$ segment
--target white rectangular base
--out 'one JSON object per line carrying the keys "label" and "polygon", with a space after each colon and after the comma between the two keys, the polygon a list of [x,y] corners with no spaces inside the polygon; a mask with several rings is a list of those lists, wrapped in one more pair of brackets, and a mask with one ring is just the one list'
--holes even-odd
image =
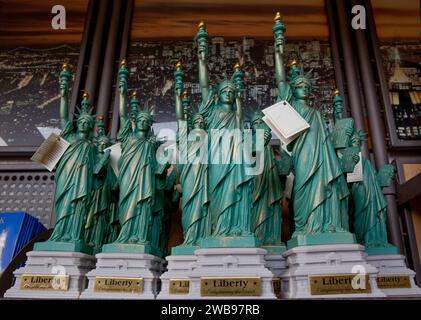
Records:
{"label": "white rectangular base", "polygon": [[[95,257],[86,254],[75,252],[37,251],[32,251],[27,253],[28,258],[25,266],[13,271],[16,278],[14,286],[5,293],[4,297],[9,298],[51,299],[77,299],[86,287],[87,283],[86,275],[91,269],[95,267]],[[60,290],[56,290],[52,288],[47,290],[31,289],[21,289],[21,279],[23,275],[64,275],[69,277],[68,289],[64,291]]]}
{"label": "white rectangular base", "polygon": [[[154,299],[158,289],[158,280],[163,267],[163,261],[161,258],[148,254],[109,253],[100,253],[96,255],[97,261],[96,268],[87,274],[89,282],[88,288],[81,294],[80,299]],[[143,279],[143,285],[140,293],[120,291],[105,292],[103,291],[95,291],[95,283],[96,277],[115,278],[128,278]]]}
{"label": "white rectangular base", "polygon": [[156,299],[182,299],[188,296],[188,293],[171,293],[170,287],[171,283],[170,284],[171,280],[184,280],[189,281],[188,273],[192,271],[196,266],[196,261],[197,259],[195,255],[172,255],[165,258],[168,262],[167,269],[168,271],[162,274],[160,278],[161,280],[161,290]]}
{"label": "white rectangular base", "polygon": [[381,288],[381,290],[389,297],[421,297],[421,289],[416,285],[414,279],[416,273],[407,267],[405,262],[405,258],[403,255],[395,254],[391,254],[389,255],[368,255],[366,259],[368,263],[377,268],[379,272],[378,277],[408,276],[409,280],[410,288],[389,288],[391,289]]}
{"label": "white rectangular base", "polygon": [[[259,248],[211,248],[207,249],[199,249],[194,252],[197,258],[196,267],[187,274],[190,279],[189,294],[184,298],[191,299],[276,299],[272,285],[273,275],[271,271],[265,267],[265,260],[266,250]],[[232,294],[213,296],[202,296],[201,291],[201,277],[217,278],[215,277],[227,278],[259,278],[261,283],[260,291],[260,295],[244,296],[232,295]]]}
{"label": "white rectangular base", "polygon": [[[320,245],[296,247],[287,251],[283,255],[287,261],[287,269],[281,276],[281,297],[286,298],[301,299],[299,298],[310,299],[354,298],[384,297],[386,296],[382,291],[378,289],[376,281],[377,269],[367,263],[363,246],[356,244],[337,244],[335,245]],[[337,275],[354,274],[358,275],[364,273],[369,276],[369,281],[371,288],[371,293],[354,293],[332,294],[311,294],[310,276]]]}

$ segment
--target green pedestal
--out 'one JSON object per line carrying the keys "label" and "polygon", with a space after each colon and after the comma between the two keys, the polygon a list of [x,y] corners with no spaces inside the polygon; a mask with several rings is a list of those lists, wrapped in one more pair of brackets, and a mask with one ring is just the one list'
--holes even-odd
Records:
{"label": "green pedestal", "polygon": [[35,244],[33,248],[33,251],[54,251],[75,252],[79,252],[87,254],[92,255],[92,247],[88,246],[84,241],[68,242],[59,242],[48,241],[44,242],[40,242],[36,243]]}
{"label": "green pedestal", "polygon": [[369,255],[386,255],[399,254],[399,251],[397,247],[391,245],[389,246],[371,246],[365,247],[365,252]]}
{"label": "green pedestal", "polygon": [[117,253],[140,254],[151,254],[160,257],[164,254],[157,248],[155,248],[149,244],[135,244],[113,243],[109,243],[111,244],[107,244],[102,247],[102,253]]}
{"label": "green pedestal", "polygon": [[288,248],[284,245],[279,245],[275,246],[262,246],[263,249],[267,250],[267,254],[280,254],[284,253],[287,249]]}
{"label": "green pedestal", "polygon": [[194,251],[201,248],[199,246],[195,246],[179,245],[180,246],[173,247],[171,251],[171,255],[194,255]]}
{"label": "green pedestal", "polygon": [[200,247],[203,248],[254,248],[260,246],[258,238],[254,236],[240,236],[236,237],[209,237],[205,238],[200,241]]}
{"label": "green pedestal", "polygon": [[347,232],[338,232],[334,233],[326,233],[303,235],[298,235],[287,242],[288,250],[298,246],[324,245],[335,244],[355,244],[356,242],[355,235],[351,233]]}

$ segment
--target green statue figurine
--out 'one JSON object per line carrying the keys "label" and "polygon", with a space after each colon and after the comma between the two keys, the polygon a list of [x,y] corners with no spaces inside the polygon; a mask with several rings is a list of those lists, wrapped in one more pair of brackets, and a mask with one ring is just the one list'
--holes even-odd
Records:
{"label": "green statue figurine", "polygon": [[[156,254],[159,250],[151,245],[151,237],[155,191],[156,150],[157,146],[156,139],[151,130],[153,119],[150,110],[144,109],[136,111],[135,128],[127,115],[125,95],[127,91],[127,66],[125,60],[120,63],[119,80],[120,102],[119,104],[120,124],[118,140],[121,144],[121,156],[119,160],[119,198],[118,213],[121,230],[115,242],[103,246],[103,252],[149,253]],[[136,91],[134,92],[131,101],[132,110],[138,108],[139,104]]]}
{"label": "green statue figurine", "polygon": [[[211,234],[200,242],[200,247],[255,247],[259,245],[258,240],[252,232],[250,190],[251,177],[246,174],[246,164],[242,160],[243,150],[239,147],[242,137],[237,133],[242,133],[244,127],[243,123],[241,105],[237,104],[239,100],[237,84],[230,80],[225,80],[219,83],[215,93],[210,86],[209,81],[207,62],[208,50],[208,34],[202,21],[199,25],[197,34],[199,79],[202,96],[202,101],[199,111],[204,120],[206,128],[211,136],[210,140],[208,174],[209,198],[209,214]],[[220,143],[224,144],[222,149]]]}
{"label": "green statue figurine", "polygon": [[116,177],[110,165],[110,150],[103,151],[112,144],[105,132],[103,116],[98,116],[97,125],[98,130],[96,139],[97,145],[96,164],[94,170],[93,186],[91,202],[85,228],[85,242],[93,248],[93,253],[95,254],[100,252],[103,244],[105,244],[107,235],[113,208],[111,204],[112,197],[111,194],[116,187],[117,181]]}
{"label": "green statue figurine", "polygon": [[91,137],[94,124],[94,119],[92,115],[92,109],[88,98],[88,94],[84,93],[81,107],[78,114],[76,114],[76,130],[73,126],[73,122],[69,120],[68,101],[68,81],[70,77],[67,64],[63,64],[61,75],[60,74],[61,81],[60,85],[61,93],[60,109],[61,125],[62,132],[59,136],[71,144],[58,162],[55,174],[55,205],[56,223],[53,233],[47,242],[35,244],[34,250],[41,251],[67,251],[82,252],[90,254],[92,250],[86,244],[84,240],[84,228],[91,196],[93,173],[95,162],[95,150]]}
{"label": "green statue figurine", "polygon": [[[366,248],[366,252],[370,254],[393,254],[397,253],[397,248],[388,243],[386,223],[386,202],[380,188],[390,186],[394,175],[394,169],[392,165],[384,165],[377,174],[371,162],[362,156],[362,181],[358,181],[350,183],[351,193],[351,213],[350,217],[352,231],[354,232],[358,243],[363,244]],[[343,106],[339,90],[335,89],[333,93],[332,98],[334,109],[335,129],[332,133],[332,137],[333,143],[338,152],[344,173],[353,171],[355,166],[360,159],[361,146],[361,142],[365,137],[364,133],[355,129],[353,118],[342,118]]]}
{"label": "green statue figurine", "polygon": [[[190,255],[194,254],[194,250],[199,248],[199,244],[201,240],[210,234],[209,229],[209,219],[208,214],[209,210],[208,167],[207,161],[196,161],[196,154],[201,147],[207,147],[207,139],[205,136],[205,124],[203,116],[199,113],[192,116],[189,108],[190,102],[187,92],[183,90],[183,74],[181,63],[177,63],[174,74],[175,80],[175,105],[178,124],[178,144],[181,157],[183,161],[174,168],[180,181],[182,192],[182,225],[184,241],[182,245],[172,248],[172,255]],[[189,134],[194,137],[188,139]]]}
{"label": "green statue figurine", "polygon": [[[351,192],[353,203],[352,217],[353,225],[353,231],[355,234],[358,242],[365,246],[365,250],[369,255],[382,254],[398,254],[398,249],[388,242],[386,221],[387,219],[387,204],[383,194],[381,188],[390,186],[394,177],[394,167],[389,164],[384,166],[376,173],[371,161],[362,157],[363,171],[363,180],[352,183]],[[360,147],[364,134],[356,131],[352,138],[352,142],[353,146]]]}
{"label": "green statue figurine", "polygon": [[253,212],[254,232],[259,239],[262,245],[269,253],[280,254],[287,249],[281,240],[282,220],[282,201],[286,177],[289,173],[291,168],[291,163],[289,155],[285,152],[281,152],[282,161],[275,159],[275,155],[270,142],[272,134],[270,129],[262,119],[264,115],[262,111],[256,111],[251,118],[251,126],[253,130],[259,129],[264,130],[265,145],[263,161],[264,161],[262,173],[254,176],[253,181],[253,193],[252,197],[253,203]]}
{"label": "green statue figurine", "polygon": [[346,221],[348,220],[348,202],[349,192],[346,181],[343,175],[339,161],[330,139],[320,112],[310,104],[311,91],[314,82],[298,65],[294,60],[287,78],[285,72],[282,55],[284,43],[284,33],[286,29],[278,13],[273,28],[275,43],[275,65],[277,86],[279,91],[278,101],[287,100],[292,107],[309,123],[310,127],[287,147],[291,152],[293,171],[295,176],[292,194],[295,228],[292,238],[288,243],[288,248],[303,245],[308,245],[340,243],[355,243],[355,237],[348,230]]}

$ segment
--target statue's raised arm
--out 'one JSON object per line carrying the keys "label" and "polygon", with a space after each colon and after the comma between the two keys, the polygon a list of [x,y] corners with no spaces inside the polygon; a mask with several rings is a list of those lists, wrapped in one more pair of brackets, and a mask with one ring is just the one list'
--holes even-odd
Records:
{"label": "statue's raised arm", "polygon": [[274,36],[275,66],[276,83],[278,88],[279,93],[278,100],[285,100],[287,93],[287,88],[285,68],[283,58],[282,56],[284,51],[285,39],[284,35],[286,28],[284,24],[281,20],[282,18],[279,11],[274,18],[275,22],[272,28]]}
{"label": "statue's raised arm", "polygon": [[119,77],[119,109],[120,123],[120,127],[122,127],[125,123],[127,119],[126,95],[127,91],[127,79],[129,72],[127,67],[127,63],[125,59],[124,59],[120,62]]}
{"label": "statue's raised arm", "polygon": [[208,52],[208,34],[206,30],[203,20],[198,27],[198,31],[196,35],[196,40],[198,48],[198,62],[199,78],[200,88],[201,86],[202,101],[206,101],[208,97],[209,91],[209,79],[207,62]]}
{"label": "statue's raised arm", "polygon": [[243,71],[242,71],[239,63],[236,63],[234,67],[234,72],[232,78],[232,79],[236,86],[237,91],[236,94],[236,113],[237,127],[240,128],[242,127],[243,107],[242,104],[242,94],[244,90],[245,87],[244,82],[244,75]]}
{"label": "statue's raised arm", "polygon": [[184,120],[185,120],[184,112],[182,104],[182,95],[184,88],[183,82],[184,74],[183,70],[182,69],[182,63],[178,62],[175,67],[174,75],[175,85],[175,109],[177,120],[177,121]]}
{"label": "statue's raised arm", "polygon": [[65,63],[62,66],[62,70],[60,74],[60,109],[61,129],[63,130],[69,120],[69,110],[68,101],[69,85],[69,81],[71,77],[71,74],[68,69],[68,65],[69,64]]}

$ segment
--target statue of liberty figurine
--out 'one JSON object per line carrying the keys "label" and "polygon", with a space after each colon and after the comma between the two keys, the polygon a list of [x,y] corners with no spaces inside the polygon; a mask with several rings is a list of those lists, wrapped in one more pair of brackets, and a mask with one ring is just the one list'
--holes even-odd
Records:
{"label": "statue of liberty figurine", "polygon": [[[387,219],[387,204],[382,191],[382,187],[389,187],[394,177],[394,168],[391,164],[384,165],[377,173],[370,160],[362,156],[362,181],[357,181],[350,184],[351,192],[351,202],[350,213],[351,228],[357,237],[357,242],[365,246],[365,250],[369,255],[382,254],[398,254],[397,248],[389,243],[387,236],[386,217]],[[347,130],[350,136],[349,143],[349,148],[353,148],[360,152],[361,148],[361,142],[365,137],[365,133],[361,131],[357,131],[353,123]],[[337,89],[334,93],[333,101],[336,121],[342,120],[342,100]]]}
{"label": "statue of liberty figurine", "polygon": [[105,132],[103,116],[98,116],[97,125],[98,130],[96,140],[96,145],[97,149],[94,173],[92,195],[89,211],[85,228],[85,237],[86,243],[92,247],[94,254],[101,252],[102,245],[106,243],[106,237],[108,232],[109,224],[113,208],[111,205],[111,194],[116,187],[117,181],[116,177],[110,165],[110,150],[103,151],[112,144]]}
{"label": "statue of liberty figurine", "polygon": [[[155,190],[155,176],[156,160],[155,156],[157,147],[156,139],[151,130],[153,118],[150,110],[146,109],[136,111],[135,127],[127,114],[125,97],[127,90],[127,79],[128,71],[126,61],[124,60],[120,63],[119,78],[120,102],[119,101],[120,129],[117,140],[121,143],[121,156],[119,160],[119,175],[118,179],[120,188],[118,212],[121,230],[115,242],[103,246],[103,252],[151,253],[155,254],[159,251],[151,245],[151,236]],[[131,102],[132,110],[139,107],[136,90],[132,96]]]}
{"label": "statue of liberty figurine", "polygon": [[348,218],[348,201],[349,191],[337,156],[326,129],[321,113],[310,104],[311,90],[314,86],[313,81],[294,61],[287,80],[282,57],[284,43],[284,33],[286,29],[278,12],[273,28],[275,43],[275,57],[276,79],[279,93],[278,101],[287,100],[294,109],[309,123],[310,127],[288,146],[291,151],[293,170],[295,176],[292,195],[293,204],[295,228],[292,238],[288,243],[288,247],[293,247],[299,245],[307,245],[341,243],[355,243],[354,235],[349,233],[346,222]]}
{"label": "statue of liberty figurine", "polygon": [[253,195],[252,193],[254,231],[263,246],[269,253],[280,254],[287,249],[281,239],[282,227],[282,205],[283,193],[285,188],[286,176],[290,173],[291,165],[291,160],[289,156],[285,151],[281,150],[280,156],[280,160],[275,159],[275,155],[270,142],[272,134],[270,129],[263,120],[264,113],[260,110],[253,113],[251,117],[251,126],[253,130],[264,130],[264,134],[265,144],[263,156],[263,170],[261,174],[254,175],[253,180]]}
{"label": "statue of liberty figurine", "polygon": [[258,247],[258,240],[252,232],[251,213],[251,191],[250,185],[252,177],[246,174],[246,165],[243,160],[242,135],[244,126],[242,117],[241,92],[234,81],[227,79],[219,83],[215,92],[210,88],[207,63],[208,49],[208,35],[203,22],[200,22],[196,38],[198,49],[198,57],[199,79],[201,89],[202,101],[199,111],[204,120],[207,131],[210,135],[209,162],[208,168],[209,190],[209,213],[211,236],[201,240],[200,247]]}
{"label": "statue of liberty figurine", "polygon": [[92,109],[86,91],[83,95],[83,99],[79,111],[76,115],[76,129],[73,125],[73,122],[69,120],[68,101],[68,82],[70,78],[70,73],[68,70],[68,65],[65,63],[62,68],[60,79],[61,98],[60,102],[61,132],[60,137],[66,140],[70,145],[62,156],[57,165],[55,176],[55,206],[56,222],[53,234],[47,242],[35,244],[34,250],[41,251],[67,251],[82,252],[90,254],[91,250],[84,240],[84,229],[91,197],[92,184],[95,161],[95,148],[92,142],[92,132],[94,125],[94,119],[92,115]]}
{"label": "statue of liberty figurine", "polygon": [[[205,128],[205,122],[202,114],[198,113],[191,116],[190,107],[190,101],[187,92],[183,90],[183,79],[184,75],[181,63],[177,63],[174,74],[175,80],[175,105],[178,124],[178,144],[180,152],[180,162],[174,169],[177,173],[182,189],[182,225],[184,240],[182,245],[172,248],[172,255],[182,255],[186,254],[193,255],[195,250],[199,248],[200,241],[210,234],[209,229],[208,209],[209,205],[208,178],[208,168],[207,159],[200,158],[200,148],[204,148],[207,153],[208,143]],[[187,138],[190,133],[190,139]]]}

